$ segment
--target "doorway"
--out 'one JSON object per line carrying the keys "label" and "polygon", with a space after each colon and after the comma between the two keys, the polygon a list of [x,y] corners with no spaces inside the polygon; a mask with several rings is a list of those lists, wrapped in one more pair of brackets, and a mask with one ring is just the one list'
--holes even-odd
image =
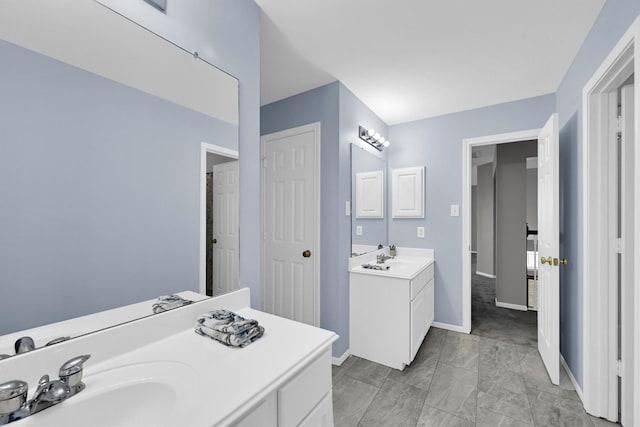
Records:
{"label": "doorway", "polygon": [[200,199],[200,292],[209,296],[215,296],[235,290],[239,287],[239,152],[210,144],[202,143],[201,148]]}
{"label": "doorway", "polygon": [[533,140],[538,140],[537,156],[538,160],[538,218],[539,228],[538,239],[539,245],[545,256],[540,259],[542,264],[549,264],[540,268],[538,294],[537,348],[552,383],[558,385],[560,380],[559,303],[559,266],[567,261],[559,259],[559,209],[558,202],[559,178],[558,147],[559,143],[558,122],[558,115],[553,113],[543,128],[524,131],[463,140],[463,240],[462,249],[463,269],[463,328],[468,334],[471,330],[471,163],[473,147],[495,144],[501,144]]}
{"label": "doorway", "polygon": [[472,147],[472,175],[471,192],[472,196],[471,235],[472,334],[524,346],[537,347],[537,318],[536,313],[537,267],[535,263],[537,235],[537,140],[510,142]]}
{"label": "doorway", "polygon": [[640,116],[638,107],[640,91],[635,78],[635,71],[638,65],[638,45],[640,37],[640,19],[637,19],[603,62],[583,89],[583,135],[584,139],[583,160],[584,185],[582,194],[584,211],[583,230],[584,328],[583,348],[584,366],[584,398],[586,411],[594,415],[629,426],[638,424],[640,401],[640,295],[635,286],[637,273],[635,269],[640,259],[640,230],[637,217],[640,185],[640,156],[637,140]]}

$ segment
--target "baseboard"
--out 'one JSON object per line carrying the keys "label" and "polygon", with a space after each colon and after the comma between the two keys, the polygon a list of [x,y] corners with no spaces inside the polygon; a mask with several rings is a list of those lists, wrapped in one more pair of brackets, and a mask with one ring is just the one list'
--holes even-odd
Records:
{"label": "baseboard", "polygon": [[438,328],[452,331],[457,332],[468,334],[470,333],[470,330],[465,329],[463,326],[454,325],[446,323],[437,322],[433,321],[432,326]]}
{"label": "baseboard", "polygon": [[479,270],[476,270],[475,274],[480,276],[492,279],[496,279],[496,275],[494,275],[478,271]]}
{"label": "baseboard", "polygon": [[528,311],[528,310],[527,306],[500,302],[499,302],[496,297],[495,301],[495,305],[498,307],[516,310],[521,311]]}
{"label": "baseboard", "polygon": [[561,365],[564,369],[567,374],[579,397],[584,407],[584,401],[583,392],[577,381],[571,371],[563,356],[561,355],[560,354],[560,359]]}
{"label": "baseboard", "polygon": [[350,355],[350,351],[351,350],[347,349],[344,354],[339,357],[332,357],[332,364],[337,366],[341,366],[344,362]]}

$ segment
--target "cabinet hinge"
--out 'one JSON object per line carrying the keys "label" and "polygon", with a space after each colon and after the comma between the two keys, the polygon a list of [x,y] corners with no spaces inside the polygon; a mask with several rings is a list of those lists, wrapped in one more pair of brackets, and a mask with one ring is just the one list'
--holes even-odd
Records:
{"label": "cabinet hinge", "polygon": [[619,142],[620,141],[622,140],[622,117],[623,116],[619,115],[616,120],[616,136]]}
{"label": "cabinet hinge", "polygon": [[264,157],[262,159],[263,164],[263,168],[267,168],[267,159],[268,158]]}

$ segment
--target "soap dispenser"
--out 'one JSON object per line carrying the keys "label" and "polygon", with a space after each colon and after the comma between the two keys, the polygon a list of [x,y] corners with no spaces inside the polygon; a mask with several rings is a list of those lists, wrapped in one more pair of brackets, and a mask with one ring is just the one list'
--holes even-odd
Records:
{"label": "soap dispenser", "polygon": [[390,255],[391,257],[395,257],[396,255],[396,249],[395,245],[391,245],[390,248]]}

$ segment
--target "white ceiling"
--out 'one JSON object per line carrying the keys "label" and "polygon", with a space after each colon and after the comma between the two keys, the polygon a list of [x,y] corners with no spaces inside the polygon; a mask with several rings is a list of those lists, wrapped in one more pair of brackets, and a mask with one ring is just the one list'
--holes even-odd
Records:
{"label": "white ceiling", "polygon": [[389,125],[555,92],[601,8],[606,0],[480,0],[254,0],[263,10],[261,36],[261,105],[267,104],[336,80],[341,81]]}

